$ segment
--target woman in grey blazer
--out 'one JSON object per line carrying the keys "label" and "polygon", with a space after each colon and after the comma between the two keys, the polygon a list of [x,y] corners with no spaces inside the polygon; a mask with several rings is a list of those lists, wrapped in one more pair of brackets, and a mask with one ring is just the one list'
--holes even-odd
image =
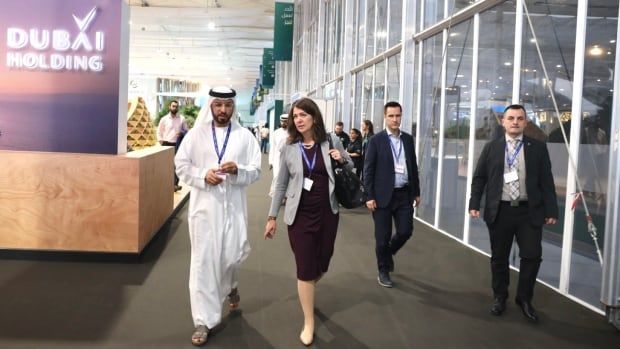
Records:
{"label": "woman in grey blazer", "polygon": [[[339,218],[338,213],[339,206],[334,193],[334,178],[331,159],[352,168],[352,161],[340,142],[338,138],[326,133],[322,115],[316,103],[308,98],[302,98],[294,103],[289,114],[288,139],[280,154],[280,167],[274,191],[264,235],[266,239],[274,237],[276,230],[276,219],[282,202],[285,197],[284,221],[288,226],[289,239],[296,261],[299,297],[304,317],[304,326],[300,335],[301,342],[308,347],[313,342],[314,334],[314,302],[315,284],[327,270],[333,252]],[[330,149],[327,137],[331,137],[335,149]]]}

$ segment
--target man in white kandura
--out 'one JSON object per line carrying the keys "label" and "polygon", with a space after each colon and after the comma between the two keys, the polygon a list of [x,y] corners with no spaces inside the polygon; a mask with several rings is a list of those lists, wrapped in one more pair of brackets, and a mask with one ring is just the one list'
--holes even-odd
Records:
{"label": "man in white kandura", "polygon": [[288,114],[282,114],[280,117],[280,128],[274,131],[272,135],[272,146],[269,152],[269,164],[272,170],[273,179],[270,187],[269,196],[273,198],[275,184],[277,180],[277,175],[279,171],[280,165],[280,156],[281,150],[286,143],[288,137],[288,133],[287,129],[288,125]]}
{"label": "man in white kandura", "polygon": [[221,322],[223,309],[222,304],[226,299],[231,310],[238,307],[240,299],[237,287],[238,268],[251,251],[247,235],[247,206],[246,187],[260,178],[261,155],[258,143],[251,133],[232,118],[235,110],[235,91],[226,87],[212,88],[209,93],[210,98],[194,128],[188,132],[175,157],[176,170],[182,181],[191,187],[188,217],[191,248],[191,258],[189,282],[191,309],[195,330],[192,336],[192,344],[200,346],[205,344],[210,330]]}

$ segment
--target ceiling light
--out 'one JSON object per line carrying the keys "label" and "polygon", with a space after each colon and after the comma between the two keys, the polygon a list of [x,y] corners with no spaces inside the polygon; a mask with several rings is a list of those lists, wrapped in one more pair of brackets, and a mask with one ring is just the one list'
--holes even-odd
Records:
{"label": "ceiling light", "polygon": [[609,42],[613,44],[614,42],[615,44],[616,40],[610,40]]}
{"label": "ceiling light", "polygon": [[558,68],[561,68],[563,66],[559,64],[555,66]]}
{"label": "ceiling light", "polygon": [[454,37],[459,35],[459,33],[458,32],[454,32],[449,34],[451,35],[449,36]]}
{"label": "ceiling light", "polygon": [[210,30],[215,30],[216,26],[215,23],[211,21],[212,22],[208,22],[207,28]]}
{"label": "ceiling light", "polygon": [[504,65],[506,66],[510,66],[513,64],[510,62],[504,62]]}
{"label": "ceiling light", "polygon": [[597,45],[595,45],[589,50],[589,54],[593,56],[599,56],[603,54],[603,50]]}
{"label": "ceiling light", "polygon": [[535,38],[531,38],[530,41],[532,43],[536,43],[536,39]]}

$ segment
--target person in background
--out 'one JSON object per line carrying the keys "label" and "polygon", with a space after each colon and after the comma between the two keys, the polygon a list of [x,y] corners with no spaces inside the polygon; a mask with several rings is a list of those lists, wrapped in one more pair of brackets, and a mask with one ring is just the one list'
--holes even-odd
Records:
{"label": "person in background", "polygon": [[269,197],[273,197],[274,189],[278,174],[280,166],[280,155],[282,147],[286,144],[286,141],[288,137],[288,133],[287,129],[288,125],[288,114],[282,114],[280,117],[280,128],[274,131],[272,137],[272,145],[269,151],[269,164],[272,171],[273,177],[269,193]]}
{"label": "person in background", "polygon": [[361,132],[355,128],[350,129],[350,138],[351,142],[347,148],[347,152],[351,158],[353,162],[356,173],[358,177],[361,176],[363,164],[362,151],[362,141]]}
{"label": "person in background", "polygon": [[215,87],[209,91],[210,99],[205,108],[204,116],[185,137],[175,158],[178,176],[191,187],[188,215],[191,255],[189,282],[191,312],[195,328],[191,338],[193,345],[200,346],[206,343],[210,331],[222,321],[222,305],[226,300],[231,310],[238,308],[240,300],[238,289],[238,270],[241,263],[249,256],[250,247],[247,235],[247,202],[246,187],[259,179],[261,166],[261,156],[258,143],[249,131],[233,119],[236,92],[228,87]]}
{"label": "person in background", "polygon": [[339,121],[337,122],[336,122],[334,131],[336,136],[338,137],[341,143],[345,149],[348,147],[350,140],[349,135],[343,130],[344,126],[343,122]]}
{"label": "person in background", "polygon": [[[375,231],[375,247],[378,271],[378,282],[381,286],[389,288],[394,286],[389,273],[394,270],[394,264],[393,257],[412,235],[414,207],[418,206],[420,202],[420,194],[419,177],[416,156],[412,136],[400,130],[402,115],[402,106],[397,102],[387,102],[384,107],[384,118],[386,129],[380,132],[370,139],[364,163],[364,184],[367,196],[366,204],[373,216]],[[392,237],[392,218],[397,232]]]}
{"label": "person in background", "polygon": [[261,145],[260,143],[261,151],[264,155],[265,154],[267,153],[269,140],[269,129],[266,124],[260,129]]}
{"label": "person in background", "polygon": [[486,193],[483,218],[489,230],[491,249],[491,259],[492,285],[494,300],[490,310],[491,315],[500,316],[505,310],[510,275],[509,264],[509,256],[515,236],[519,247],[520,263],[519,279],[515,301],[526,318],[533,322],[538,322],[538,316],[531,302],[538,272],[542,259],[542,225],[547,224],[555,224],[558,217],[557,199],[549,154],[545,143],[523,135],[528,119],[525,108],[517,104],[506,107],[501,121],[504,129],[504,136],[486,143],[479,157],[472,180],[469,207],[470,216],[479,219],[482,196]]}
{"label": "person in background", "polygon": [[[297,287],[304,318],[304,325],[299,338],[304,345],[308,346],[313,342],[315,325],[314,314],[315,285],[327,270],[333,253],[339,219],[339,205],[334,192],[335,183],[331,161],[333,160],[352,168],[350,159],[337,137],[327,134],[319,107],[310,98],[302,98],[293,103],[289,114],[288,141],[281,151],[281,163],[264,233],[265,240],[273,238],[276,233],[276,218],[279,212],[282,200],[286,196],[283,221],[287,224],[289,239],[295,258],[297,273]],[[331,150],[327,137],[331,137],[333,145]]]}
{"label": "person in background", "polygon": [[[373,123],[369,120],[363,120],[362,123],[361,127],[362,135],[362,162],[363,164],[364,160],[368,143],[370,139],[374,134],[374,130]],[[363,175],[363,165],[362,168],[358,174],[358,175],[361,179]]]}
{"label": "person in background", "polygon": [[[168,114],[161,118],[160,123],[159,121],[157,136],[158,134],[159,143],[164,146],[171,146],[175,147],[175,155],[178,150],[178,144],[189,128],[184,117],[178,113],[179,109],[179,104],[177,100],[172,100],[169,104],[169,110]],[[175,170],[174,175],[174,192],[181,190],[182,188],[179,184],[179,179]]]}

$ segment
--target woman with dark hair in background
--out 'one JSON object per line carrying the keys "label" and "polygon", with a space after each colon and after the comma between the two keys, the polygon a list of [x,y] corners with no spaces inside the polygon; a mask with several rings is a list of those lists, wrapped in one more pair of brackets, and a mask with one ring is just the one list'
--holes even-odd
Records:
{"label": "woman with dark hair in background", "polygon": [[[276,219],[283,199],[286,194],[286,202],[284,210],[284,221],[288,226],[289,241],[296,260],[298,294],[304,316],[304,325],[300,335],[300,341],[308,347],[314,340],[314,305],[315,285],[328,268],[333,252],[339,218],[338,210],[339,206],[334,191],[335,185],[331,159],[351,168],[353,164],[337,136],[327,135],[321,113],[315,102],[308,98],[303,98],[293,103],[289,114],[288,139],[280,154],[280,166],[264,234],[265,239],[272,239],[276,232]],[[327,137],[331,137],[333,145],[331,150]]]}
{"label": "woman with dark hair in background", "polygon": [[362,147],[362,138],[360,130],[355,128],[350,129],[350,142],[347,148],[347,152],[353,161],[354,167],[358,176],[361,176],[363,166]]}
{"label": "woman with dark hair in background", "polygon": [[362,176],[362,172],[364,160],[368,143],[370,139],[374,134],[374,129],[373,125],[371,121],[366,119],[362,121],[361,129],[362,133],[362,155],[361,159],[362,167],[357,174],[360,178],[361,180]]}

